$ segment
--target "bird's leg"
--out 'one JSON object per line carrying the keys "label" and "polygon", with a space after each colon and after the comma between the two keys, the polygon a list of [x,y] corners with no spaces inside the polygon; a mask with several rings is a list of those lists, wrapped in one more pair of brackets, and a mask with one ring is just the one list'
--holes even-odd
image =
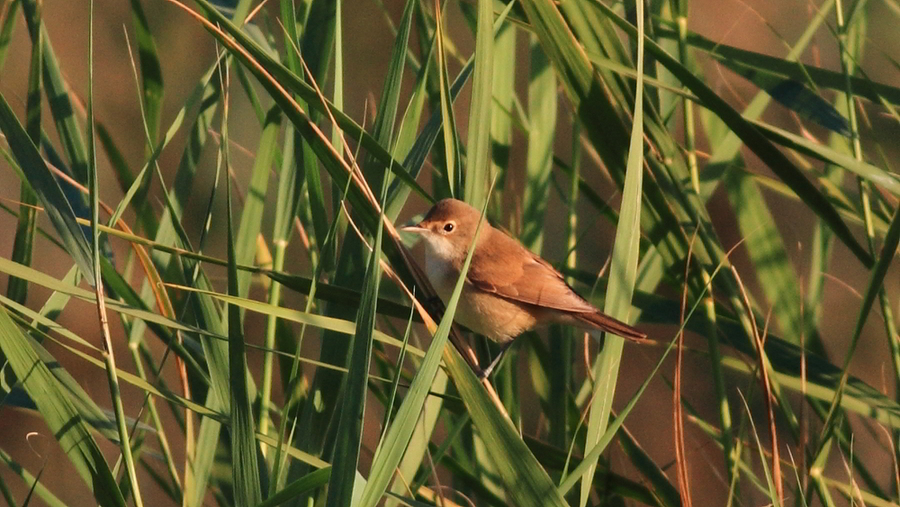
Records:
{"label": "bird's leg", "polygon": [[433,296],[424,300],[420,300],[424,306],[431,315],[442,315],[445,308],[442,300],[437,296]]}
{"label": "bird's leg", "polygon": [[505,352],[508,350],[515,340],[510,340],[502,345],[497,355],[491,362],[486,369],[483,369],[478,375],[478,379],[485,379],[489,377],[492,372],[499,363],[504,356]]}

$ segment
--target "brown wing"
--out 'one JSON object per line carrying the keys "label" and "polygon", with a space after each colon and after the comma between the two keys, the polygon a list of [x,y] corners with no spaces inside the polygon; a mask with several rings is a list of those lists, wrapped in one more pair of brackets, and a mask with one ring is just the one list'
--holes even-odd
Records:
{"label": "brown wing", "polygon": [[597,310],[571,289],[565,282],[562,275],[548,263],[505,234],[495,229],[487,240],[494,245],[482,245],[476,252],[477,261],[473,258],[467,278],[477,288],[511,300],[565,311],[580,312],[592,312]]}

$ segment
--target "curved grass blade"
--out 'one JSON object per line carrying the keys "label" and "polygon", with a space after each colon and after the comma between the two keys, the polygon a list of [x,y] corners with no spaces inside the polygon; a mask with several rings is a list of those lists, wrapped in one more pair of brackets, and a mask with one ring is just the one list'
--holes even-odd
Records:
{"label": "curved grass blade", "polygon": [[774,99],[789,109],[831,131],[850,137],[849,125],[846,119],[842,117],[832,105],[807,87],[801,82],[795,80],[774,78],[758,72],[752,69],[746,69],[740,74],[764,90]]}
{"label": "curved grass blade", "polygon": [[[845,91],[848,78],[854,94],[878,103],[883,99],[893,104],[900,104],[900,87],[876,82],[866,78],[852,76],[818,67],[739,48],[711,40],[696,33],[689,32],[686,39],[688,44],[707,53],[710,57],[719,61],[726,65],[740,65],[753,68],[756,72],[769,74],[784,80],[793,80],[805,83],[814,83],[817,89],[830,89],[838,91]],[[659,27],[656,35],[667,38],[676,37],[675,31],[666,27]]]}
{"label": "curved grass blade", "polygon": [[837,420],[839,413],[836,409],[841,405],[841,400],[844,394],[844,389],[850,377],[849,372],[849,364],[854,355],[857,344],[870,311],[884,288],[884,280],[888,270],[896,257],[900,240],[900,207],[895,212],[882,246],[882,252],[870,274],[870,278],[867,286],[848,348],[843,366],[843,371],[830,408],[824,424],[823,435],[823,442],[829,440]]}
{"label": "curved grass blade", "polygon": [[[411,177],[402,164],[394,159],[385,147],[381,145],[358,124],[331,103],[321,99],[314,88],[274,59],[231,22],[224,18],[207,0],[195,0],[206,14],[233,38],[227,40],[221,37],[221,32],[212,31],[213,36],[230,48],[239,47],[244,50],[246,55],[238,51],[233,54],[247,66],[270,92],[276,101],[281,101],[280,93],[271,89],[269,80],[260,74],[247,58],[251,57],[282,86],[301,97],[312,109],[322,113],[329,112],[334,116],[339,126],[346,131],[349,137],[359,140],[361,146],[385,168],[391,172],[420,195],[427,198],[428,193]],[[293,107],[282,104],[286,114],[293,116]],[[296,121],[302,134],[304,131],[304,123],[291,116],[292,121]],[[316,147],[320,160],[324,158]],[[339,185],[344,186],[340,180]]]}
{"label": "curved grass blade", "polygon": [[328,483],[331,472],[331,468],[324,468],[314,471],[288,484],[256,507],[274,507],[288,502],[311,492]]}
{"label": "curved grass blade", "polygon": [[91,250],[83,230],[77,222],[74,210],[52,172],[48,168],[37,148],[21,125],[4,97],[0,93],[0,127],[6,136],[11,150],[23,172],[20,176],[31,185],[44,207],[65,248],[90,282],[94,280],[94,272],[91,259]]}
{"label": "curved grass blade", "polygon": [[74,114],[75,108],[71,102],[66,84],[48,34],[39,15],[40,10],[37,0],[22,0],[23,11],[33,44],[39,38],[43,39],[44,63],[44,82],[51,113],[55,121],[64,152],[68,158],[76,181],[81,184],[87,184],[87,157],[83,134]]}
{"label": "curved grass blade", "polygon": [[[71,403],[82,419],[96,431],[112,442],[117,444],[120,440],[114,424],[110,419],[109,413],[99,407],[71,374],[63,368],[53,368],[51,372],[64,391],[68,392]],[[97,348],[66,328],[61,327],[49,319],[34,312],[26,307],[0,296],[0,302],[13,311],[27,318],[31,317],[34,321],[30,324],[32,335],[46,339],[43,335],[44,332],[35,326],[40,326],[46,329],[51,329],[77,345],[77,347],[97,352]],[[34,401],[29,398],[20,403],[11,401],[10,403],[23,408],[38,409]],[[127,421],[131,425],[136,424],[132,418]],[[20,323],[20,325],[27,328],[29,324]]]}
{"label": "curved grass blade", "polygon": [[830,164],[846,169],[865,180],[896,196],[900,197],[900,178],[893,173],[866,162],[857,160],[848,154],[839,152],[833,148],[814,142],[804,137],[762,122],[753,123],[767,136],[773,141],[783,146]]}
{"label": "curved grass blade", "polygon": [[[11,259],[20,264],[31,265],[33,252],[34,238],[36,230],[36,212],[35,207],[38,202],[37,197],[29,184],[22,180],[20,187],[20,198],[19,211]],[[26,104],[26,132],[32,140],[40,141],[41,133],[41,102],[42,86],[41,73],[43,62],[42,39],[38,39],[32,48],[29,75],[28,94]],[[7,295],[16,302],[25,303],[29,286],[21,279],[14,277],[9,280],[7,287]]]}
{"label": "curved grass blade", "polygon": [[99,448],[91,435],[88,427],[73,405],[69,397],[52,374],[49,365],[56,362],[38,343],[26,336],[11,318],[5,308],[0,308],[0,347],[16,375],[23,384],[30,397],[34,400],[46,423],[81,477],[92,491],[95,499],[104,507],[125,507],[125,502],[120,490]]}
{"label": "curved grass blade", "polygon": [[556,488],[546,471],[522,439],[505,412],[500,410],[487,393],[470,368],[455,349],[448,349],[445,354],[444,361],[470,416],[493,461],[494,467],[508,495],[507,503],[522,507],[563,506],[568,505]]}
{"label": "curved grass blade", "polygon": [[97,313],[103,344],[102,353],[117,429],[119,434],[120,460],[124,462],[127,481],[124,485],[126,494],[130,495],[136,507],[143,507],[143,497],[140,490],[130,436],[128,430],[123,401],[117,373],[116,363],[106,306],[106,289],[103,283],[101,267],[101,232],[98,227],[100,207],[100,186],[96,160],[96,146],[94,132],[94,1],[90,0],[88,11],[89,18],[88,41],[87,135],[87,146],[88,152],[87,167],[89,188],[92,262],[93,270],[96,277],[92,283],[95,292]]}
{"label": "curved grass blade", "polygon": [[145,125],[150,137],[150,147],[156,143],[162,112],[164,89],[162,73],[155,41],[151,31],[147,17],[141,4],[140,0],[130,0],[132,21],[135,31],[142,78],[142,96]]}
{"label": "curved grass blade", "polygon": [[[28,471],[26,467],[13,460],[11,456],[2,449],[0,449],[0,461],[14,474],[19,476],[26,484],[31,483],[32,485],[29,493],[29,497],[35,494],[50,507],[66,507],[68,504],[60,499],[49,490],[45,485],[40,482],[41,473],[36,477]],[[2,486],[2,493],[9,506],[17,505],[15,501],[11,496],[4,483]]]}
{"label": "curved grass blade", "polygon": [[[787,157],[766,139],[753,125],[748,122],[700,79],[683,66],[651,40],[646,40],[646,46],[648,51],[703,102],[704,106],[710,109],[738,135],[746,145],[786,183],[791,187],[800,199],[824,221],[864,266],[870,267],[874,261],[868,251],[859,243],[833,206]],[[602,3],[596,2],[592,4],[631,37],[637,36],[635,27],[620,17]]]}

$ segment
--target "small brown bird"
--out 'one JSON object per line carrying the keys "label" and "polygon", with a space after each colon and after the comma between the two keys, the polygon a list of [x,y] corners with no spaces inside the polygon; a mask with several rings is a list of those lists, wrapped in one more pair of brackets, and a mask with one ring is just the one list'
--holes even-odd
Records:
{"label": "small brown bird", "polygon": [[[488,376],[506,349],[518,335],[538,325],[555,322],[573,325],[581,328],[602,330],[629,339],[639,341],[646,339],[646,334],[603,313],[577,294],[565,281],[562,275],[547,262],[527,249],[516,240],[485,222],[482,226],[455,315],[456,321],[502,345],[501,352],[481,375]],[[425,265],[427,277],[445,304],[449,300],[473,240],[481,215],[478,210],[457,199],[444,199],[435,204],[420,223],[401,230],[422,235],[426,248]]]}

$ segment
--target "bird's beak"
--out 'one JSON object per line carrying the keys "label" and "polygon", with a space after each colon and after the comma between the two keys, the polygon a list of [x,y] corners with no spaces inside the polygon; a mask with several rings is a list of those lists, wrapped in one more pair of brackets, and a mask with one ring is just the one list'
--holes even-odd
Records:
{"label": "bird's beak", "polygon": [[421,234],[429,230],[424,227],[422,227],[420,223],[416,224],[407,225],[401,228],[400,231],[404,232],[417,234]]}

